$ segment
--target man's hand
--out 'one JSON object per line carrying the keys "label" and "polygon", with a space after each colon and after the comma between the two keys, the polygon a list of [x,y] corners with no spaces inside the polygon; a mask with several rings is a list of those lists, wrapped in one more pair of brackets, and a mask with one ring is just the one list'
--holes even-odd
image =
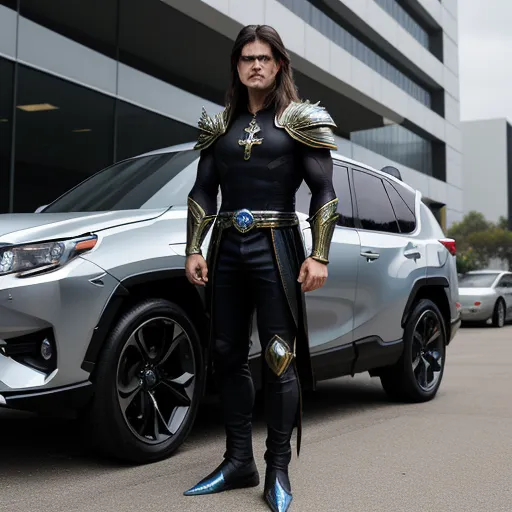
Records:
{"label": "man's hand", "polygon": [[203,256],[199,254],[194,254],[187,256],[185,265],[186,275],[189,282],[195,285],[204,286],[208,280],[208,271],[207,264]]}
{"label": "man's hand", "polygon": [[327,265],[316,260],[310,257],[308,257],[303,263],[301,267],[298,279],[298,283],[302,283],[302,291],[307,292],[313,291],[323,286],[328,276]]}

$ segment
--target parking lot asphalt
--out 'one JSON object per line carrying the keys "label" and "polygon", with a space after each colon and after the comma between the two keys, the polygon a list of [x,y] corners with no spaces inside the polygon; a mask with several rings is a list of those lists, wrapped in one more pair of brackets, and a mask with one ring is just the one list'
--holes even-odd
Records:
{"label": "parking lot asphalt", "polygon": [[[502,329],[486,328],[462,328],[448,350],[444,379],[437,397],[429,403],[416,405],[393,404],[388,401],[378,380],[364,375],[342,378],[320,383],[316,392],[305,397],[303,442],[300,458],[294,456],[290,469],[294,498],[290,511],[374,512],[512,512],[512,325]],[[0,511],[105,512],[185,512],[206,509],[210,512],[267,511],[261,499],[262,487],[228,492],[212,496],[185,497],[181,494],[219,463],[224,449],[224,436],[217,405],[214,401],[203,406],[193,432],[183,447],[169,459],[155,464],[137,467],[115,464],[90,453],[75,422],[59,418],[37,417],[31,414],[0,410]],[[265,432],[262,409],[259,405],[255,412],[254,452],[262,475]]]}

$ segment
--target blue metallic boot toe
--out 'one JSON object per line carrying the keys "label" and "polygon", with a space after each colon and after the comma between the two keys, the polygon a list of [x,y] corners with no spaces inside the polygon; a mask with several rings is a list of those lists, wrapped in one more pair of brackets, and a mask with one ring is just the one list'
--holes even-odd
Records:
{"label": "blue metallic boot toe", "polygon": [[218,493],[229,490],[238,488],[253,487],[259,485],[259,476],[254,460],[242,466],[235,466],[232,462],[225,460],[221,465],[192,488],[184,492],[184,496],[192,496]]}
{"label": "blue metallic boot toe", "polygon": [[277,470],[270,470],[267,475],[264,494],[264,499],[269,507],[274,512],[286,512],[289,508],[293,498],[290,489],[288,477],[284,472]]}

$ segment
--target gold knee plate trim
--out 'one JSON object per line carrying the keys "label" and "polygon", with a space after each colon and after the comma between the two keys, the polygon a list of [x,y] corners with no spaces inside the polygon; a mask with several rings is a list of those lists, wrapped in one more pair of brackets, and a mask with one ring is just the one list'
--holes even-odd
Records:
{"label": "gold knee plate trim", "polygon": [[287,342],[277,335],[274,335],[267,346],[265,353],[265,359],[269,367],[277,376],[281,376],[287,369],[295,357],[295,353],[291,351],[291,349]]}

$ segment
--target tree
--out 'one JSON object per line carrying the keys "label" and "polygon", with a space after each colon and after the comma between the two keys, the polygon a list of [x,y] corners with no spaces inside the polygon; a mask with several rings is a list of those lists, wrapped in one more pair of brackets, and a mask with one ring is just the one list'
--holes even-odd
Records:
{"label": "tree", "polygon": [[457,269],[459,273],[486,268],[492,258],[497,258],[507,262],[510,269],[512,269],[512,231],[508,230],[508,220],[502,216],[496,224],[486,220],[482,213],[475,211],[471,211],[461,221],[452,225],[446,234],[457,241]]}

